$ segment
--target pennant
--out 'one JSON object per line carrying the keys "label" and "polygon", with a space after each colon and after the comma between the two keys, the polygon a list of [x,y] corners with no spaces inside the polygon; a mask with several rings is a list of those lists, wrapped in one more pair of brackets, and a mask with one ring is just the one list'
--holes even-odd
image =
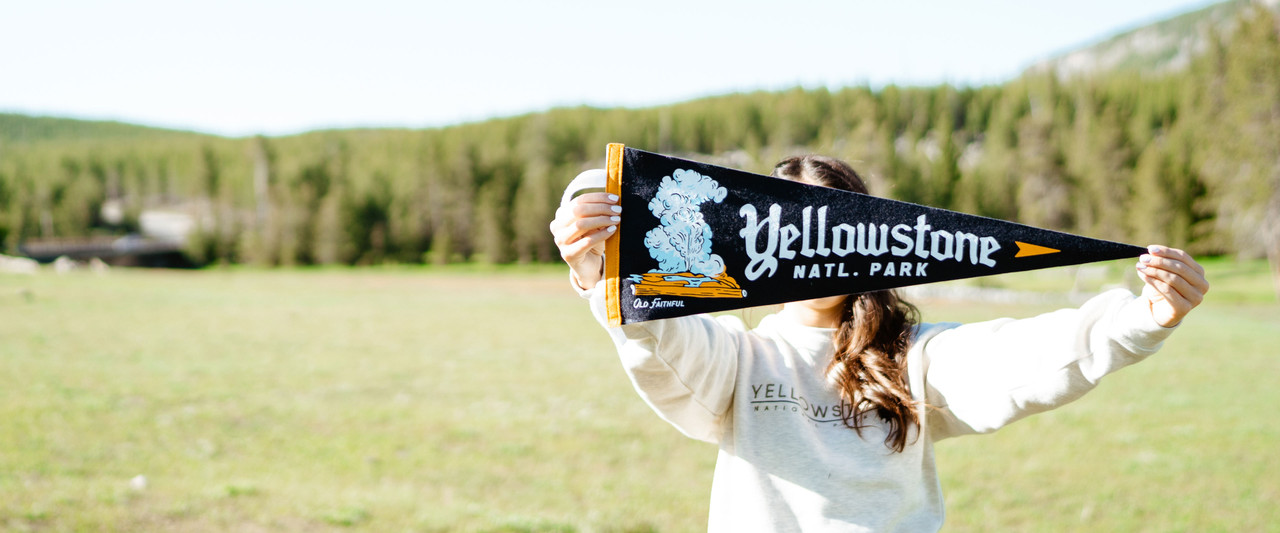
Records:
{"label": "pennant", "polygon": [[994,219],[764,176],[609,144],[604,189],[620,197],[624,216],[615,235],[606,242],[605,288],[610,324],[615,325],[943,281],[1139,256],[1145,248],[1067,234]]}

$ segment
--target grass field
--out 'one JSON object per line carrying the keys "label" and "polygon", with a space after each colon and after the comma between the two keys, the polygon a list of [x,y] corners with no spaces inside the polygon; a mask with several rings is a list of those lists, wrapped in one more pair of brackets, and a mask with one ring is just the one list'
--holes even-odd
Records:
{"label": "grass field", "polygon": [[[114,270],[108,274],[0,276],[0,531],[696,531],[704,528],[715,448],[684,438],[651,413],[631,389],[609,343],[558,269],[406,269],[159,272]],[[1215,293],[1156,358],[1107,378],[1097,391],[1065,408],[1020,422],[993,435],[942,441],[937,459],[948,501],[948,531],[1280,531],[1280,386],[1280,313],[1263,265],[1212,262]],[[920,301],[928,320],[967,320],[1032,314],[1053,307]],[[1016,288],[1070,289],[1082,279],[1028,274],[998,281]],[[1114,283],[1115,267],[1087,284]]]}

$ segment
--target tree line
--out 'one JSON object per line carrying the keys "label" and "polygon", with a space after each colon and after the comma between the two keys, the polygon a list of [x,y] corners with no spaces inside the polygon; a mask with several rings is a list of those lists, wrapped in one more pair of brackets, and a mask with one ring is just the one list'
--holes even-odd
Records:
{"label": "tree line", "polygon": [[[1117,73],[1062,80],[1050,73],[1028,74],[1001,85],[978,87],[858,87],[735,94],[646,109],[568,108],[442,128],[320,131],[285,137],[228,138],[151,130],[130,134],[118,127],[96,127],[107,135],[62,135],[57,129],[75,130],[75,124],[46,124],[30,137],[13,134],[14,116],[0,122],[10,135],[0,136],[0,247],[12,254],[27,239],[124,234],[138,229],[140,215],[148,209],[176,209],[196,216],[198,230],[188,239],[188,255],[199,264],[220,262],[272,265],[555,261],[556,251],[547,229],[564,185],[582,169],[602,166],[605,144],[612,142],[766,174],[782,156],[817,152],[851,161],[878,195],[1096,237],[1143,244],[1157,241],[1202,254],[1264,255],[1280,266],[1280,23],[1270,10],[1252,9],[1229,38],[1219,37],[1184,70],[1158,75]],[[108,203],[124,213],[117,221],[102,216]]]}

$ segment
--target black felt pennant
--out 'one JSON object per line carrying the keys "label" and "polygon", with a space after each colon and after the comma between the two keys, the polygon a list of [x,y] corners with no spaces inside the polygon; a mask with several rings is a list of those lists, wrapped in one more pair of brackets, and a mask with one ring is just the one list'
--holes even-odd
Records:
{"label": "black felt pennant", "polygon": [[754,174],[610,144],[609,191],[620,196],[624,217],[606,255],[610,316],[615,325],[957,279],[1131,257],[1145,253],[1142,247],[1082,237],[993,219]]}

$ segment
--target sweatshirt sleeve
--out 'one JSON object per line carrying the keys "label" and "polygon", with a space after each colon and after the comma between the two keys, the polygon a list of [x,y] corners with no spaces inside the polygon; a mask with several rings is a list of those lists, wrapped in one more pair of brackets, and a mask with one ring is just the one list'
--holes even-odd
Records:
{"label": "sweatshirt sleeve", "polygon": [[650,321],[611,328],[607,326],[604,291],[600,285],[593,289],[578,292],[590,301],[593,313],[601,324],[605,326],[616,346],[623,366],[638,393],[658,415],[689,437],[713,443],[718,442],[724,428],[723,423],[730,409],[737,371],[739,348],[746,330],[741,321],[731,317],[713,318],[709,314]]}
{"label": "sweatshirt sleeve", "polygon": [[921,347],[925,369],[926,402],[932,407],[929,426],[935,440],[965,434],[990,432],[1029,415],[1046,411],[1073,401],[1094,388],[1103,376],[1143,359],[1157,351],[1174,328],[1164,328],[1153,321],[1146,301],[1121,288],[1098,295],[1077,309],[1064,309],[1024,320],[1001,319],[948,328],[927,339]]}

